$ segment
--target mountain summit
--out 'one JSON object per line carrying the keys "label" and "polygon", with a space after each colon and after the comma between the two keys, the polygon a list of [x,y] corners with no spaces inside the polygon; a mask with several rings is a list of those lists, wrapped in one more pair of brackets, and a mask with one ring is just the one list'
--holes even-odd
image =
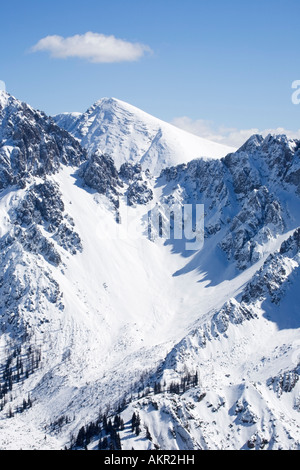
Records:
{"label": "mountain summit", "polygon": [[152,174],[158,175],[162,169],[182,163],[186,163],[191,160],[199,157],[220,158],[233,151],[233,148],[222,145],[206,140],[182,130],[170,124],[156,118],[133,106],[115,98],[104,98],[98,101],[83,114],[74,113],[57,115],[54,118],[57,123],[71,133],[74,137],[78,138],[90,155],[97,150],[111,155],[118,169],[124,162],[140,163],[144,169],[149,169]]}
{"label": "mountain summit", "polygon": [[[281,136],[253,136],[237,151],[222,158],[202,157],[177,165],[179,159],[202,154],[198,139],[114,99],[103,99],[83,114],[62,115],[55,120],[2,92],[0,98],[0,449],[64,449],[114,450],[289,449],[300,449],[300,325],[299,306],[300,234],[299,187],[300,142]],[[185,239],[175,236],[175,220],[185,227],[188,223],[185,208],[204,206],[204,228],[194,224],[188,234],[195,238],[197,230],[204,235],[204,244],[191,251],[186,248]],[[149,226],[149,202],[159,219],[158,229]],[[176,203],[179,212],[169,213]]]}
{"label": "mountain summit", "polygon": [[35,176],[41,176],[57,172],[61,164],[68,164],[78,166],[82,161],[86,160],[86,153],[82,148],[76,139],[63,129],[57,126],[51,118],[47,116],[43,112],[35,110],[27,104],[18,100],[2,90],[0,95],[0,189],[1,189],[13,184],[23,184],[30,175]]}

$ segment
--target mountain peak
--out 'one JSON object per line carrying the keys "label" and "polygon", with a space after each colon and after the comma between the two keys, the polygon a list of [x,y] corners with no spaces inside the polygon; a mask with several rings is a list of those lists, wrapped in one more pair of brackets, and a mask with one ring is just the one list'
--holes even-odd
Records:
{"label": "mountain peak", "polygon": [[79,139],[90,155],[98,150],[111,156],[119,169],[124,162],[141,163],[144,170],[149,169],[154,175],[158,175],[164,168],[187,162],[199,157],[214,158],[220,158],[235,150],[235,149],[209,141],[189,133],[155,117],[130,104],[116,98],[105,97],[97,101],[74,122],[73,118],[59,120],[55,118],[56,122]]}
{"label": "mountain peak", "polygon": [[[299,318],[300,220],[299,142],[273,137],[254,136],[244,145],[250,149],[214,159],[218,146],[183,131],[114,98],[104,98],[83,114],[63,115],[77,139],[55,124],[52,118],[1,92],[4,109],[0,108],[0,308],[1,323],[0,400],[0,443],[4,449],[100,449],[144,450],[257,449],[298,449],[300,441],[300,430],[297,420],[300,410]],[[141,168],[148,165],[157,172],[161,167],[202,155],[208,156],[165,170],[157,180]],[[84,143],[91,155],[87,162],[79,140]],[[200,235],[205,247],[191,241]],[[123,162],[120,171],[114,165]]]}
{"label": "mountain peak", "polygon": [[112,115],[116,114],[117,115],[121,114],[124,115],[124,113],[130,115],[134,119],[138,119],[148,121],[153,121],[165,123],[158,118],[153,116],[139,108],[129,103],[114,97],[104,97],[93,104],[87,111],[87,113],[92,112],[100,112],[100,113],[104,110],[112,113]]}
{"label": "mountain peak", "polygon": [[112,97],[103,97],[95,102],[94,106],[109,105],[119,104],[122,103],[119,99]]}
{"label": "mountain peak", "polygon": [[86,153],[82,148],[77,140],[58,126],[54,124],[53,120],[40,111],[35,110],[25,103],[18,100],[6,92],[1,91],[0,96],[0,139],[1,143],[0,154],[0,190],[16,184],[23,187],[30,176],[43,176],[56,173],[62,164],[78,166],[86,159]]}
{"label": "mountain peak", "polygon": [[251,151],[251,152],[261,145],[264,140],[263,136],[259,134],[254,134],[240,147],[239,151]]}
{"label": "mountain peak", "polygon": [[0,90],[0,108],[5,108],[9,103],[13,101],[17,101],[17,100],[4,90]]}
{"label": "mountain peak", "polygon": [[264,137],[262,135],[256,134],[252,135],[240,148],[239,151],[249,152],[253,152],[260,147],[268,149],[272,146],[284,146],[291,147],[297,141],[290,139],[284,134],[271,134],[271,133]]}

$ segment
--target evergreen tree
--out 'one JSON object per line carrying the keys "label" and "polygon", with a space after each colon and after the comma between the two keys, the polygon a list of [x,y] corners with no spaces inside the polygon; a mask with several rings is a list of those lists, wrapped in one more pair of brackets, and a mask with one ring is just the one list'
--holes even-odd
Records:
{"label": "evergreen tree", "polygon": [[199,385],[199,379],[197,371],[194,377],[193,384],[195,386]]}
{"label": "evergreen tree", "polygon": [[154,385],[154,394],[158,394],[161,393],[161,384],[159,382],[155,382]]}
{"label": "evergreen tree", "polygon": [[120,430],[124,430],[125,428],[124,420],[121,418],[120,421]]}
{"label": "evergreen tree", "polygon": [[113,426],[115,429],[119,429],[120,425],[120,418],[117,414],[114,419],[114,423]]}
{"label": "evergreen tree", "polygon": [[132,416],[132,432],[134,432],[136,425],[136,420],[137,418],[135,412],[134,412]]}
{"label": "evergreen tree", "polygon": [[137,436],[139,436],[141,429],[140,431],[140,426],[141,422],[139,414],[136,414],[135,427],[135,432]]}
{"label": "evergreen tree", "polygon": [[146,438],[151,441],[152,441],[152,437],[150,432],[148,426],[146,426]]}
{"label": "evergreen tree", "polygon": [[103,420],[103,428],[106,433],[108,429],[108,427],[107,418],[105,414],[104,413]]}
{"label": "evergreen tree", "polygon": [[76,441],[75,446],[78,447],[84,447],[86,439],[86,434],[84,426],[80,428]]}
{"label": "evergreen tree", "polygon": [[121,441],[120,435],[121,434],[117,433],[115,439],[116,450],[122,450]]}

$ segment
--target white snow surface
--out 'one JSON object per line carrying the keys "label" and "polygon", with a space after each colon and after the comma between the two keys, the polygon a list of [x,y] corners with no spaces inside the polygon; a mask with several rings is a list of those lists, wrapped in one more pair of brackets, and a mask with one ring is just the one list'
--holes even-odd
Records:
{"label": "white snow surface", "polygon": [[[299,382],[291,393],[283,393],[279,398],[266,384],[267,379],[292,368],[293,344],[299,340],[299,328],[281,329],[265,315],[265,307],[257,304],[256,310],[257,318],[237,325],[230,325],[225,335],[211,335],[205,348],[199,346],[196,330],[208,331],[215,312],[238,294],[263,264],[269,252],[278,249],[282,241],[290,236],[290,231],[274,240],[260,261],[239,275],[215,285],[199,269],[173,276],[187,264],[188,260],[161,241],[152,242],[146,239],[111,238],[115,225],[112,208],[106,198],[79,186],[71,168],[63,168],[53,179],[59,184],[67,213],[72,217],[83,244],[83,252],[73,257],[57,246],[63,259],[63,268],[50,267],[40,256],[15,252],[14,262],[20,280],[29,276],[36,289],[42,281],[41,272],[47,272],[59,283],[64,309],[60,310],[53,305],[46,305],[47,322],[39,321],[42,310],[26,313],[28,323],[34,325],[34,342],[42,348],[42,365],[28,380],[14,388],[11,400],[0,414],[0,447],[4,449],[59,449],[69,445],[71,434],[76,434],[81,426],[95,420],[100,410],[110,410],[140,377],[152,371],[170,354],[183,353],[173,362],[166,361],[162,380],[177,380],[182,369],[199,370],[200,384],[182,395],[162,394],[140,398],[134,394],[131,403],[122,415],[127,424],[121,434],[123,448],[151,449],[156,443],[161,449],[244,448],[252,437],[258,447],[263,437],[271,448],[298,448],[300,440],[299,412],[295,408],[299,395]],[[18,202],[23,190],[2,195],[0,201],[2,235],[10,228],[6,215],[8,209]],[[16,407],[29,392],[35,403],[30,409],[7,420],[9,406]],[[129,420],[134,410],[139,412],[143,423],[141,436],[137,437],[131,432]],[[51,424],[64,415],[71,421],[60,431],[51,428]],[[150,442],[144,434],[147,425],[154,439]],[[240,399],[242,406],[238,414],[233,410]],[[287,303],[285,311],[290,312],[293,304]],[[88,448],[96,448],[97,442],[93,441]],[[145,208],[137,208],[143,217]],[[160,199],[159,187],[154,196]]]}
{"label": "white snow surface", "polygon": [[5,106],[7,105],[9,96],[5,91],[1,90],[0,91],[0,106],[4,107]]}
{"label": "white snow surface", "polygon": [[[162,168],[205,155],[204,159],[192,162],[183,168],[169,170],[159,180],[142,174],[153,191],[153,204],[175,200],[205,202],[207,236],[202,251],[194,253],[182,250],[182,240],[171,243],[158,238],[152,241],[143,236],[129,237],[124,224],[117,224],[114,200],[85,187],[78,176],[78,167],[59,165],[57,173],[34,178],[29,171],[22,187],[12,186],[0,191],[0,312],[1,316],[0,359],[2,377],[8,357],[21,342],[18,359],[31,360],[31,374],[13,383],[5,401],[0,400],[0,449],[64,449],[82,427],[97,419],[101,410],[113,418],[124,397],[127,401],[121,412],[126,428],[120,432],[122,449],[300,449],[300,416],[299,215],[299,154],[285,151],[283,139],[266,139],[264,146],[271,154],[251,154],[251,147],[259,147],[259,137],[251,138],[244,150],[226,159],[226,169],[219,159],[228,151],[181,131],[115,99],[103,99],[82,115],[63,116],[73,126],[70,130],[91,153],[98,149],[111,155],[119,166],[126,161],[140,162],[157,176]],[[50,230],[43,193],[33,193],[37,199],[25,200],[31,189],[52,183],[54,222],[62,216],[58,226],[71,236],[73,228],[82,243],[73,243],[74,252],[59,242],[55,226]],[[171,382],[179,383],[187,371],[198,375],[199,383],[179,394],[167,390]],[[140,220],[148,219],[148,207],[135,205],[128,210]],[[140,414],[142,430],[138,436],[131,431],[132,412]],[[40,362],[36,365],[27,347],[40,351]],[[12,356],[9,366],[14,378],[17,373],[17,358]],[[0,93],[0,106],[7,106],[9,95]],[[99,436],[95,435],[87,448],[97,449]],[[21,409],[29,393],[32,403],[32,408]],[[153,394],[154,383],[161,383],[163,391]],[[117,190],[125,197],[126,183]],[[26,217],[38,232],[32,232]],[[5,152],[15,152],[12,144]]]}
{"label": "white snow surface", "polygon": [[90,154],[98,150],[112,156],[118,169],[124,162],[141,163],[144,169],[149,169],[152,174],[159,175],[162,169],[168,167],[187,162],[199,157],[212,158],[221,158],[234,151],[234,148],[222,145],[202,138],[184,131],[145,112],[127,103],[115,98],[103,98],[97,102],[84,113],[76,118],[73,112],[69,115],[59,115],[55,117],[56,122],[77,137]]}

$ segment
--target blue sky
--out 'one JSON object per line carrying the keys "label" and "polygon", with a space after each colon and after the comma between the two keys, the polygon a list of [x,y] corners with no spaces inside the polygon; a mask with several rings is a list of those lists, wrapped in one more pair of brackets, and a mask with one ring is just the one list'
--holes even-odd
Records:
{"label": "blue sky", "polygon": [[[128,102],[166,121],[175,122],[200,134],[210,133],[217,138],[223,133],[282,128],[297,132],[299,128],[300,107],[292,103],[292,82],[300,79],[300,30],[299,26],[300,0],[144,0],[53,0],[49,2],[37,0],[12,0],[1,5],[1,18],[0,79],[5,81],[8,92],[51,115],[65,111],[83,111],[99,98],[112,96]],[[31,50],[44,38],[56,35],[66,39],[79,35],[82,39],[88,31],[121,40],[128,45],[143,47],[139,57],[110,63],[98,61],[91,62],[89,57],[52,57],[49,49]]]}

